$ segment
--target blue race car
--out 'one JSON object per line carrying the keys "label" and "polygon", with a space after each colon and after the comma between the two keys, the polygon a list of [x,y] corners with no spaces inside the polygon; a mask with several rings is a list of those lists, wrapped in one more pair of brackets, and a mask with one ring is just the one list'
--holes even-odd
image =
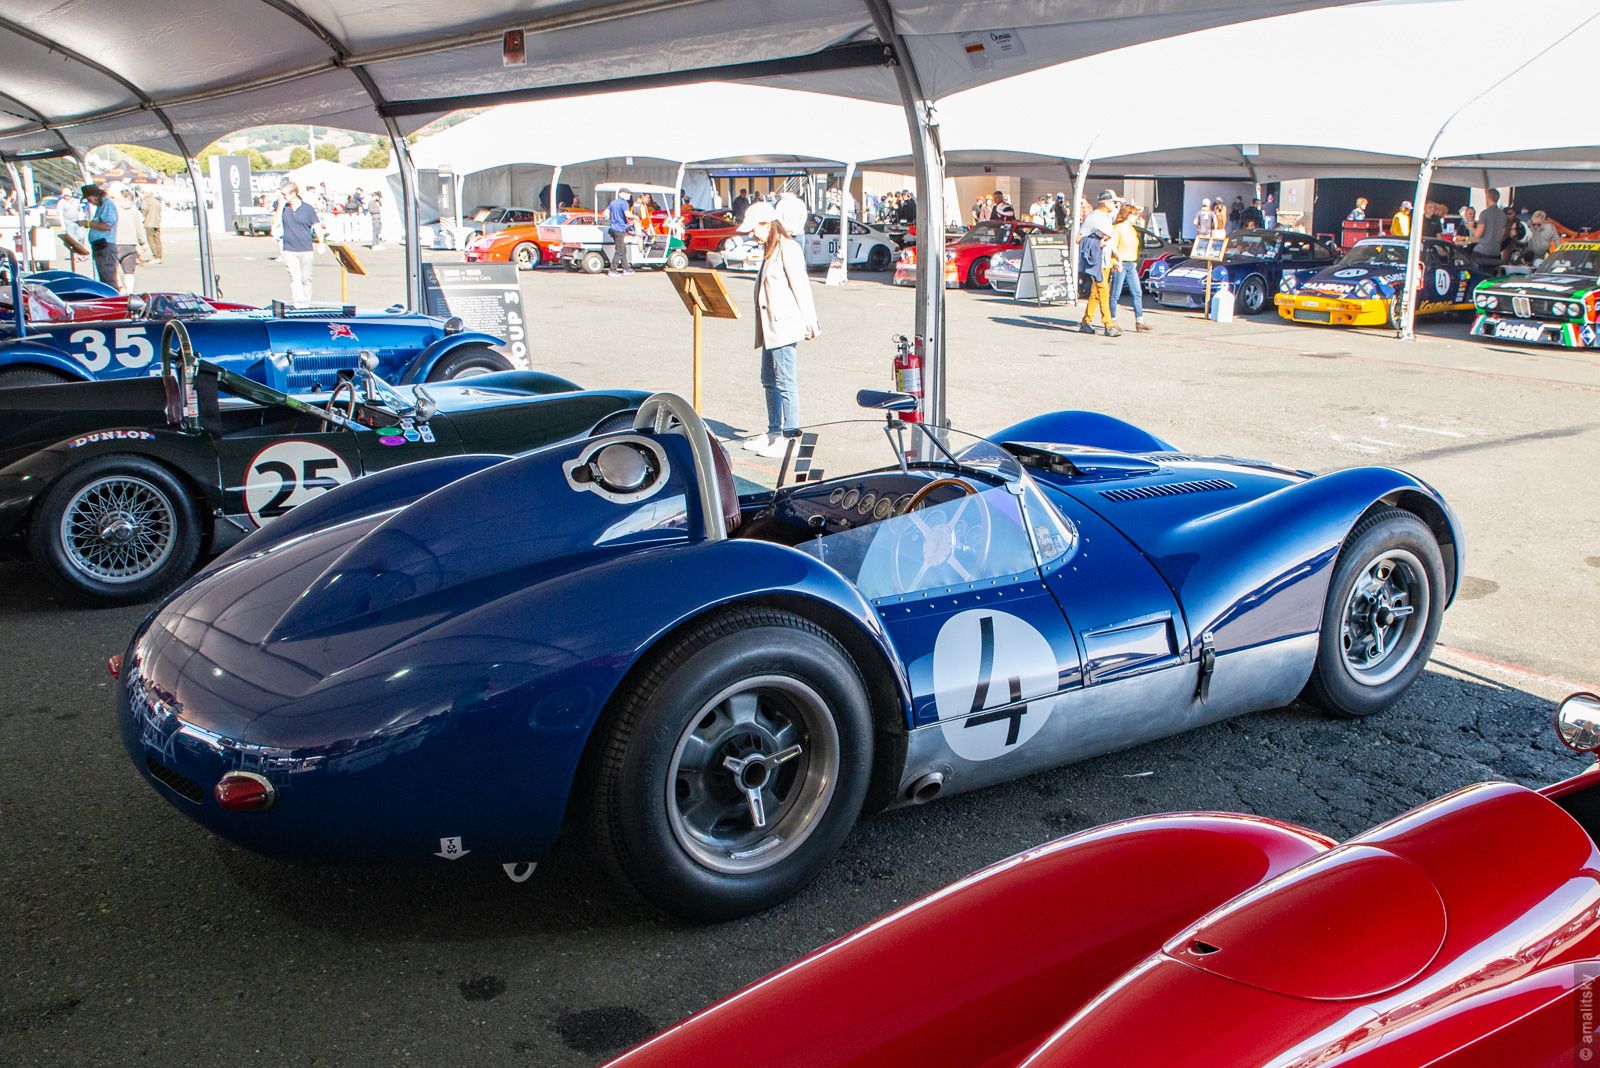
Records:
{"label": "blue race car", "polygon": [[[1410,252],[1408,238],[1393,236],[1362,239],[1336,263],[1306,278],[1286,271],[1274,300],[1281,318],[1295,322],[1342,326],[1400,326],[1399,313]],[[1459,247],[1440,238],[1423,239],[1416,314],[1420,317],[1473,312],[1473,291],[1478,284],[1491,276]]]}
{"label": "blue race car", "polygon": [[362,350],[377,355],[377,374],[400,385],[515,369],[513,363],[498,350],[504,342],[492,335],[466,331],[459,319],[400,312],[356,312],[354,308],[294,308],[275,302],[271,311],[217,313],[208,302],[188,294],[160,294],[148,299],[129,297],[130,318],[110,321],[29,323],[21,274],[11,253],[1,250],[0,272],[9,288],[9,330],[0,331],[0,388],[144,376],[159,373],[158,344],[166,321],[185,321],[196,349],[204,359],[284,393],[322,392],[333,388],[341,372],[356,372]]}
{"label": "blue race car", "polygon": [[1340,252],[1329,243],[1306,234],[1283,230],[1241,230],[1230,234],[1223,261],[1208,266],[1206,261],[1190,258],[1174,258],[1153,264],[1148,281],[1159,304],[1170,307],[1203,310],[1209,272],[1212,292],[1225,281],[1235,293],[1235,309],[1239,314],[1256,315],[1268,310],[1285,274],[1307,277],[1336,261]]}
{"label": "blue race car", "polygon": [[586,823],[597,853],[622,881],[663,910],[702,921],[746,914],[791,896],[826,864],[863,810],[920,803],[1306,696],[1335,715],[1368,716],[1397,701],[1424,667],[1461,572],[1462,535],[1445,500],[1412,475],[1372,466],[1315,476],[1268,463],[1182,453],[1147,432],[1097,413],[1057,411],[982,438],[898,421],[911,396],[867,393],[861,401],[890,415],[805,430],[776,462],[722,447],[684,400],[659,393],[642,404],[632,428],[515,457],[416,463],[330,490],[240,542],[145,620],[118,661],[118,725],[133,763],[167,802],[220,835],[267,855],[333,861],[501,864],[519,882],[550,848],[567,816]]}
{"label": "blue race car", "polygon": [[119,296],[119,290],[97,279],[69,271],[47,270],[34,272],[23,276],[23,282],[41,285],[50,290],[63,300],[72,301]]}

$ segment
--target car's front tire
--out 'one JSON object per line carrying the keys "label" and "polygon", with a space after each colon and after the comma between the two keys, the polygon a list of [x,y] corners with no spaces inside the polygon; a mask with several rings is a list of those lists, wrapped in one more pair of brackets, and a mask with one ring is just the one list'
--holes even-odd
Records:
{"label": "car's front tire", "polygon": [[530,271],[539,265],[542,253],[539,246],[532,243],[522,243],[513,248],[512,259],[518,271]]}
{"label": "car's front tire", "polygon": [[892,265],[893,253],[888,247],[881,245],[874,245],[869,253],[865,268],[869,272],[882,272],[890,269]]}
{"label": "car's front tire", "polygon": [[1261,275],[1251,275],[1242,282],[1239,288],[1237,300],[1237,310],[1243,315],[1259,315],[1268,304],[1267,288],[1265,280]]}
{"label": "car's front tire", "polygon": [[180,482],[164,467],[142,456],[110,455],[95,458],[67,471],[44,496],[29,523],[28,540],[32,558],[53,582],[86,601],[102,606],[126,605],[151,600],[171,590],[189,574],[199,554],[201,534],[196,507]]}
{"label": "car's front tire", "polygon": [[1303,696],[1318,706],[1339,716],[1362,717],[1382,711],[1401,697],[1424,668],[1437,639],[1446,597],[1443,557],[1433,532],[1414,513],[1388,508],[1364,519],[1349,535],[1337,561],[1326,601],[1315,667]]}
{"label": "car's front tire", "polygon": [[447,354],[433,369],[426,380],[432,382],[474,377],[514,369],[514,364],[485,344],[465,345]]}
{"label": "car's front tire", "polygon": [[692,627],[657,654],[620,707],[597,752],[588,824],[595,851],[609,869],[650,903],[670,914],[696,921],[727,920],[765,909],[793,895],[816,876],[840,847],[862,808],[872,765],[872,720],[866,687],[849,653],[821,627],[789,612],[768,608],[740,608],[719,613]]}

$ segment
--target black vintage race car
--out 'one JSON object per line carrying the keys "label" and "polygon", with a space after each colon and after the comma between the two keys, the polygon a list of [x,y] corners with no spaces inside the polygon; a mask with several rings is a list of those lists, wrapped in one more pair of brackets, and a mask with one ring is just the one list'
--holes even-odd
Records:
{"label": "black vintage race car", "polygon": [[626,427],[646,394],[633,391],[585,391],[558,376],[512,370],[454,383],[391,387],[372,371],[368,357],[320,403],[286,394],[196,357],[182,322],[172,322],[163,334],[161,375],[109,381],[0,389],[0,554],[31,557],[55,582],[95,605],[127,604],[153,598],[178,585],[200,559],[337,485],[370,473],[442,456],[517,453],[563,440]]}

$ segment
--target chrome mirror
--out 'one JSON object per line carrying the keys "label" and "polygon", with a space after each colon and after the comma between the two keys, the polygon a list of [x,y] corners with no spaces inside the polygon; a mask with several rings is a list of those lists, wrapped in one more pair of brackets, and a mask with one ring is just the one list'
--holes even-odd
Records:
{"label": "chrome mirror", "polygon": [[1584,753],[1594,753],[1600,750],[1600,696],[1591,693],[1581,692],[1567,697],[1559,705],[1556,714],[1556,724],[1559,737],[1563,744],[1576,751]]}
{"label": "chrome mirror", "polygon": [[413,390],[416,401],[416,410],[414,414],[416,419],[425,422],[432,418],[438,409],[437,400],[419,383]]}

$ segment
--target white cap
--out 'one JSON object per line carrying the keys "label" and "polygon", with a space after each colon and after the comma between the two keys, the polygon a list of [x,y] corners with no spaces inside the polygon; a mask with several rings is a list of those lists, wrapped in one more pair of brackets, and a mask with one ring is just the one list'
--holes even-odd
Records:
{"label": "white cap", "polygon": [[779,220],[778,212],[772,205],[764,201],[755,201],[746,211],[738,229],[739,233],[749,233],[758,223],[770,223]]}
{"label": "white cap", "polygon": [[798,235],[804,233],[809,213],[803,201],[792,193],[784,192],[775,205],[778,219],[790,235]]}

